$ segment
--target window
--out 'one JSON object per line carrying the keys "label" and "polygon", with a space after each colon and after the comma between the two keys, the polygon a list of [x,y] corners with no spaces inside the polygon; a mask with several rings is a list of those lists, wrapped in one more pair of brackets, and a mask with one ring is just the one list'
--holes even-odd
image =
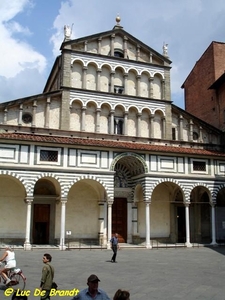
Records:
{"label": "window", "polygon": [[201,171],[203,172],[204,171],[205,173],[206,169],[206,162],[202,161],[193,161],[193,171]]}
{"label": "window", "polygon": [[56,162],[58,162],[58,151],[46,150],[41,150],[40,153],[40,161]]}
{"label": "window", "polygon": [[123,134],[123,125],[124,121],[123,118],[115,118],[114,121],[114,134]]}
{"label": "window", "polygon": [[197,132],[194,131],[193,134],[193,140],[198,140],[199,136]]}
{"label": "window", "polygon": [[114,93],[123,94],[124,88],[123,86],[114,86]]}
{"label": "window", "polygon": [[28,124],[32,122],[32,115],[29,113],[24,113],[22,116],[22,121],[26,124]]}
{"label": "window", "polygon": [[124,58],[124,54],[122,50],[119,49],[114,51],[114,55],[115,57]]}
{"label": "window", "polygon": [[176,128],[172,128],[172,140],[176,140]]}

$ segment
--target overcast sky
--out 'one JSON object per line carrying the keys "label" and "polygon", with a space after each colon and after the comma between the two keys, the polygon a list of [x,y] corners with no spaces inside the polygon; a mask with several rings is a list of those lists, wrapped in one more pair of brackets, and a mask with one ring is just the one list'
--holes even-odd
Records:
{"label": "overcast sky", "polygon": [[78,38],[112,29],[116,23],[115,18],[119,14],[121,18],[120,24],[126,31],[161,54],[163,43],[168,43],[168,55],[172,62],[171,79],[172,102],[182,108],[184,107],[183,91],[181,86],[197,61],[212,41],[225,42],[225,0],[160,0],[156,1],[148,0],[39,0],[0,0],[0,102],[6,102],[11,100],[42,93],[45,83],[55,59],[60,54],[59,49],[63,39],[63,28],[65,24],[73,27],[72,38]]}

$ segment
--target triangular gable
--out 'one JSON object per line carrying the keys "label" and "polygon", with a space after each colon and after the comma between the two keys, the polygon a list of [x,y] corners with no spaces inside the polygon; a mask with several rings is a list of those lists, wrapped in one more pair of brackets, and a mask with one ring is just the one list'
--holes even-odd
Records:
{"label": "triangular gable", "polygon": [[[142,62],[151,63],[149,58],[151,54],[152,58],[152,63],[163,65],[168,65],[172,64],[168,57],[161,54],[150,47],[124,30],[120,27],[115,26],[113,30],[111,30],[91,35],[80,38],[67,41],[63,42],[61,46],[60,50],[70,47],[71,50],[85,52],[85,44],[87,45],[87,49],[94,54],[94,50],[93,52],[89,47],[88,49],[88,44],[95,44],[95,48],[97,48],[98,40],[99,42],[100,38],[103,44],[106,39],[110,40],[113,35],[115,35],[115,44],[120,38],[122,42],[126,36],[127,41],[128,49],[133,47],[135,50],[139,47],[142,54],[141,58],[144,58],[144,52],[147,60]],[[105,55],[110,55],[107,51]],[[129,53],[128,58],[129,60]],[[105,53],[100,53],[103,54]]]}

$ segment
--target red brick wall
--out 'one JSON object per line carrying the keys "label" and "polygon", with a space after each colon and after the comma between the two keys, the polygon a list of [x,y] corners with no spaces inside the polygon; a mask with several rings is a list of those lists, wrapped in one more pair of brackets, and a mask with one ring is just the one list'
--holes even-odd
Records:
{"label": "red brick wall", "polygon": [[[205,121],[213,125],[218,128],[220,127],[218,101],[215,90],[207,89],[224,73],[225,67],[225,44],[223,43],[212,42],[206,50],[201,57],[196,63],[183,85],[184,89],[185,103],[185,109],[192,114]],[[223,101],[225,102],[225,97]]]}

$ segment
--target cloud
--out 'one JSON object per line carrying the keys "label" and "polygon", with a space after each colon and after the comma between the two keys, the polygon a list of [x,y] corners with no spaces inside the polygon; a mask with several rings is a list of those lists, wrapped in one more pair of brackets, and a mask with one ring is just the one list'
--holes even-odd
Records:
{"label": "cloud", "polygon": [[[0,4],[0,8],[1,12],[0,16],[0,36],[1,40],[0,55],[1,58],[8,58],[6,59],[1,59],[0,69],[1,83],[6,83],[0,85],[0,102],[10,100],[11,95],[14,94],[11,90],[19,91],[15,96],[16,99],[25,95],[29,96],[31,91],[40,92],[43,88],[43,81],[41,88],[39,85],[40,83],[35,76],[44,72],[46,67],[46,59],[43,55],[39,53],[26,41],[26,37],[32,34],[29,28],[23,26],[17,22],[13,21],[14,17],[28,8],[32,8],[32,2],[28,0],[15,0],[7,1],[3,0]],[[21,80],[22,75],[24,76],[23,81],[32,83],[32,77],[33,75],[33,85],[31,89],[22,85],[21,88],[18,84]]]}
{"label": "cloud", "polygon": [[[141,0],[141,4],[135,0],[84,0],[80,1],[76,0],[10,0],[12,1],[2,0],[0,4],[0,36],[1,40],[0,55],[8,58],[3,60],[0,65],[0,82],[9,82],[13,85],[11,89],[18,89],[18,98],[24,95],[28,96],[33,93],[39,93],[43,88],[50,66],[46,65],[52,61],[51,52],[55,58],[60,54],[60,47],[64,37],[64,25],[72,26],[72,39],[110,30],[116,23],[115,18],[119,12],[121,19],[120,25],[132,35],[161,54],[163,43],[168,43],[168,53],[171,60],[171,85],[172,101],[179,106],[183,107],[183,92],[181,86],[196,62],[212,41],[224,41],[225,15],[225,0],[217,0],[215,5],[215,0],[158,0],[153,4],[148,0]],[[35,12],[33,18],[37,17],[37,21],[30,24],[18,20],[17,16],[25,14],[30,11]],[[6,83],[4,87],[0,86],[0,101],[5,101],[11,97],[12,91],[7,92],[5,87],[10,88]],[[16,83],[24,84],[21,78],[22,75],[30,84],[22,91]]]}

